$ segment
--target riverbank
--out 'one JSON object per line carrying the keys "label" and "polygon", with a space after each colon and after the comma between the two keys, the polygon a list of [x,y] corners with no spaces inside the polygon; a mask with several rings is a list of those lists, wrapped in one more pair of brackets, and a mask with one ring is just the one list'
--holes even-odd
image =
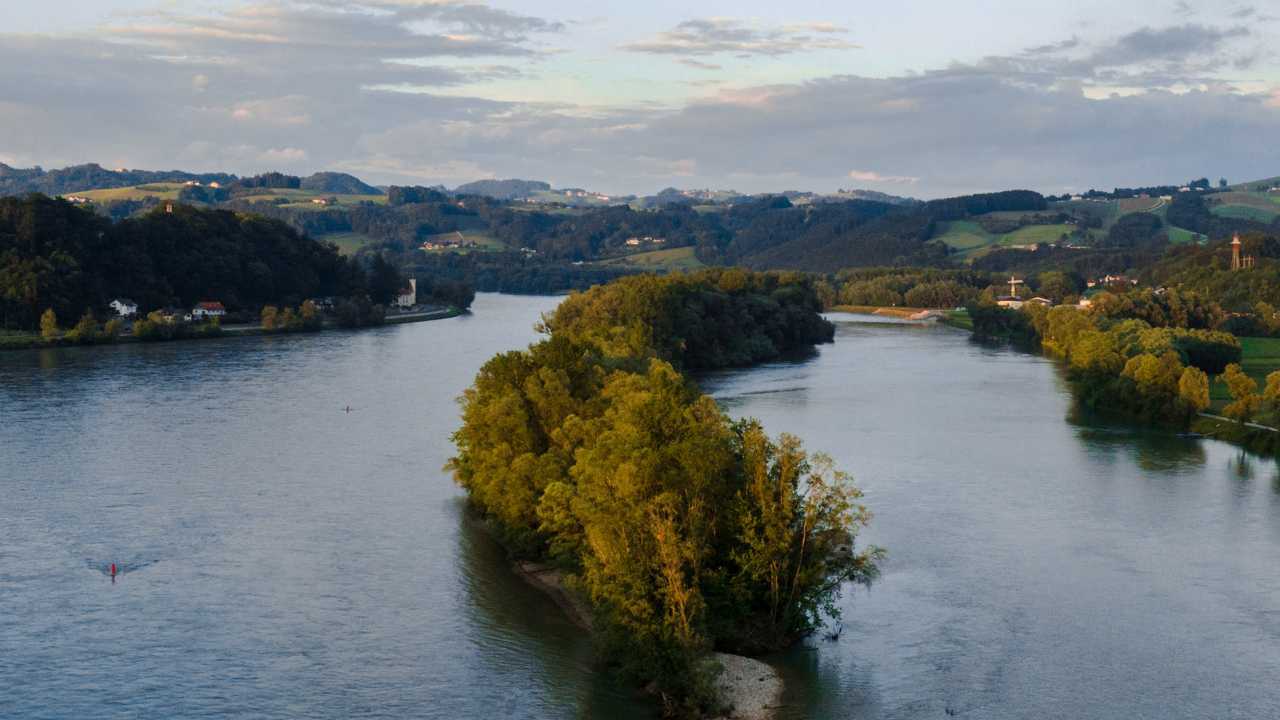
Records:
{"label": "riverbank", "polygon": [[1260,455],[1280,455],[1280,430],[1255,423],[1242,423],[1220,416],[1202,413],[1191,424],[1192,432],[1207,437],[1233,444]]}
{"label": "riverbank", "polygon": [[973,331],[973,321],[966,310],[918,308],[889,306],[837,305],[830,308],[830,311],[898,318],[904,320],[924,322],[936,322],[960,329]]}
{"label": "riverbank", "polygon": [[869,315],[874,315],[908,319],[912,316],[926,311],[926,308],[914,308],[891,306],[842,305],[837,305],[830,308],[830,311]]}
{"label": "riverbank", "polygon": [[[216,338],[294,334],[280,331],[267,331],[260,325],[233,325],[223,326],[211,333],[196,331],[190,334],[168,339],[145,340],[131,335],[120,335],[112,338],[100,337],[91,343],[70,342],[62,338],[47,340],[34,333],[0,335],[0,350],[29,350],[62,347],[77,347],[100,346],[135,343],[172,342],[190,340],[204,340]],[[391,315],[387,316],[381,325],[362,326],[371,327],[429,321],[456,317],[466,310],[450,307]],[[318,332],[342,329],[363,329],[359,328],[344,328],[330,320],[326,320]]]}
{"label": "riverbank", "polygon": [[[784,686],[780,675],[768,664],[759,660],[743,656],[717,652],[710,655],[723,669],[717,680],[721,694],[731,709],[723,718],[727,720],[771,720],[780,702]],[[528,561],[517,561],[512,564],[515,572],[530,585],[547,594],[561,608],[572,623],[589,632],[593,631],[594,624],[590,608],[585,599],[568,588],[562,571],[546,565]]]}

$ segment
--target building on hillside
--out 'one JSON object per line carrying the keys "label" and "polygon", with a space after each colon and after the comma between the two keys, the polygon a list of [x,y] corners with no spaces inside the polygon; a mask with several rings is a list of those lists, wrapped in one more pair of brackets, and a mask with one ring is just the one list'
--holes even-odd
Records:
{"label": "building on hillside", "polygon": [[128,317],[135,316],[138,311],[137,303],[130,299],[124,298],[115,298],[108,304],[116,313],[119,317]]}
{"label": "building on hillside", "polygon": [[397,295],[393,298],[392,305],[401,308],[410,308],[417,304],[416,299],[416,279],[410,278],[407,286],[398,291]]}
{"label": "building on hillside", "polygon": [[190,316],[193,319],[200,320],[214,318],[220,318],[226,315],[226,310],[222,303],[217,301],[202,301],[191,311]]}
{"label": "building on hillside", "polygon": [[1138,285],[1138,281],[1122,274],[1116,275],[1112,275],[1108,274],[1100,278],[1096,278],[1087,282],[1088,288],[1111,288],[1123,290],[1129,287]]}
{"label": "building on hillside", "polygon": [[1031,304],[1040,305],[1046,307],[1051,307],[1055,304],[1051,299],[1040,296],[1036,296],[1027,300],[1025,304]]}

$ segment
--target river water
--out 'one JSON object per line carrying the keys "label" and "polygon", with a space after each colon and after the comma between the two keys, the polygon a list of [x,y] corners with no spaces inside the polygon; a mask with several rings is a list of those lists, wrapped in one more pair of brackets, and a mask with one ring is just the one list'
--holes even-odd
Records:
{"label": "river water", "polygon": [[[488,356],[535,340],[531,325],[556,299],[479,295],[472,316],[348,333],[0,353],[0,718],[462,718],[640,718],[651,708],[594,666],[590,641],[566,622],[555,605],[511,574],[498,549],[464,514],[459,491],[442,470],[458,418],[454,400]],[[1205,718],[1280,717],[1280,480],[1275,463],[1243,456],[1230,446],[1069,420],[1069,395],[1054,365],[1034,356],[976,345],[952,329],[862,322],[840,315],[837,341],[807,359],[706,376],[702,383],[732,414],[758,416],[772,433],[789,430],[854,474],[876,516],[864,539],[887,547],[891,556],[876,586],[846,594],[840,640],[815,639],[773,660],[788,679],[787,718]],[[122,572],[113,583],[105,569],[114,561]]]}

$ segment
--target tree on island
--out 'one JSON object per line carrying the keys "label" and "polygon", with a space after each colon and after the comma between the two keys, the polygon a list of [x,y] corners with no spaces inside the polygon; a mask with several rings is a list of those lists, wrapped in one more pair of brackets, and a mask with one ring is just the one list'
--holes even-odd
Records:
{"label": "tree on island", "polygon": [[710,715],[722,710],[705,653],[713,648],[757,653],[782,648],[813,631],[828,616],[838,615],[835,600],[845,582],[867,583],[875,576],[879,549],[855,549],[855,536],[870,518],[855,487],[822,456],[809,456],[796,438],[769,439],[755,421],[733,422],[677,368],[713,368],[754,362],[830,339],[832,327],[818,315],[819,301],[809,278],[797,274],[751,273],[738,270],[665,277],[637,276],[570,297],[544,322],[548,338],[526,350],[499,354],[484,365],[463,398],[463,425],[453,436],[459,452],[450,464],[456,480],[513,554],[558,564],[590,601],[606,652],[633,678],[656,689],[667,716]]}
{"label": "tree on island", "polygon": [[47,341],[51,341],[56,339],[60,336],[60,332],[56,314],[52,308],[47,308],[40,317],[40,332],[43,339]]}

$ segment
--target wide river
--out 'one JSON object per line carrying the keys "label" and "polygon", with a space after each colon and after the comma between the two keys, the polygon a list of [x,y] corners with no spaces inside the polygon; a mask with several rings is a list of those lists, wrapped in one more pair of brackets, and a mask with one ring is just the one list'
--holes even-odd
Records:
{"label": "wide river", "polygon": [[[468,317],[350,333],[0,353],[0,718],[621,718],[650,716],[651,708],[594,666],[591,641],[566,622],[555,605],[512,575],[499,550],[465,513],[460,493],[444,471],[460,393],[488,356],[535,340],[532,324],[556,299],[481,295]],[[785,718],[1272,718],[1280,716],[1280,487],[1277,466],[1218,443],[1069,420],[1070,396],[1054,364],[1037,357],[973,344],[962,331],[837,317],[837,340],[807,359],[703,377],[703,384],[731,414],[759,417],[771,432],[792,432],[854,475],[876,517],[863,539],[887,547],[890,556],[875,587],[845,594],[843,632],[838,642],[817,638],[773,660],[788,680]],[[105,569],[114,561],[122,572],[113,583]]]}

